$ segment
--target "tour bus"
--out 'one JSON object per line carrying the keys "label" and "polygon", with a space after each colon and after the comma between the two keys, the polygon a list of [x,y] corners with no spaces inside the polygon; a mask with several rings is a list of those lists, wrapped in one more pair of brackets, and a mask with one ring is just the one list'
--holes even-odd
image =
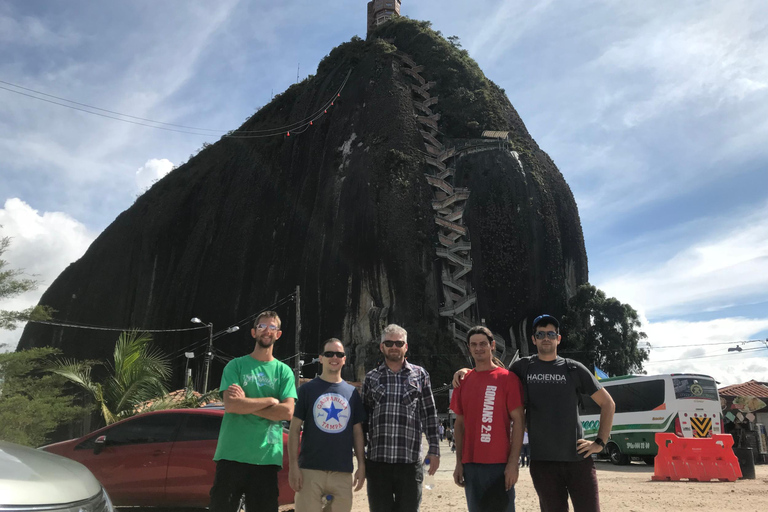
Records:
{"label": "tour bus", "polygon": [[[667,374],[650,376],[623,376],[603,379],[599,381],[610,394],[616,405],[610,440],[604,440],[606,445],[603,453],[609,457],[612,463],[619,465],[628,464],[632,456],[640,458],[651,466],[658,451],[655,441],[655,433],[673,433],[681,437],[709,437],[722,432],[721,407],[716,383],[712,377],[698,374]],[[597,436],[600,418],[600,408],[588,395],[582,395],[580,414],[585,438],[591,440]]]}

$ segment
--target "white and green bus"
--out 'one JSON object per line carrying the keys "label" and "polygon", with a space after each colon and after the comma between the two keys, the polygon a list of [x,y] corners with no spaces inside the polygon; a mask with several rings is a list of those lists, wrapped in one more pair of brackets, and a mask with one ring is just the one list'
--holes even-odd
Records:
{"label": "white and green bus", "polygon": [[[659,432],[673,433],[681,437],[709,437],[722,432],[721,407],[716,383],[712,377],[698,374],[667,374],[651,376],[625,376],[602,379],[600,382],[610,394],[616,405],[610,440],[606,440],[606,446],[604,452],[615,465],[628,464],[632,458],[639,458],[651,465],[658,450],[654,435]],[[580,416],[586,439],[594,439],[599,431],[600,407],[586,395],[581,395]]]}

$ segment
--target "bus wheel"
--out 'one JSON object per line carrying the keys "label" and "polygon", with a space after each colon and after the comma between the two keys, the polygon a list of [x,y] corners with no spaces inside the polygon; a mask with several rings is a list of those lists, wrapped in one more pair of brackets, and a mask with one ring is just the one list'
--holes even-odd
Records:
{"label": "bus wheel", "polygon": [[645,455],[647,456],[642,456],[642,459],[647,465],[654,466],[655,458],[655,456],[649,455]]}
{"label": "bus wheel", "polygon": [[609,444],[607,449],[611,462],[615,465],[625,465],[629,464],[630,460],[629,456],[625,454],[622,454],[619,448],[615,443]]}

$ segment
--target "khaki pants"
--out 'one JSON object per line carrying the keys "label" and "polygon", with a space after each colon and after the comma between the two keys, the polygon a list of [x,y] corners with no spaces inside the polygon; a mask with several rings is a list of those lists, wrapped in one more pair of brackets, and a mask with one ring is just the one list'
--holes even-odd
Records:
{"label": "khaki pants", "polygon": [[333,512],[350,512],[352,508],[353,496],[352,485],[353,481],[351,473],[338,472],[307,469],[301,469],[303,480],[302,490],[295,495],[295,512],[322,512],[322,496],[333,495],[332,506]]}

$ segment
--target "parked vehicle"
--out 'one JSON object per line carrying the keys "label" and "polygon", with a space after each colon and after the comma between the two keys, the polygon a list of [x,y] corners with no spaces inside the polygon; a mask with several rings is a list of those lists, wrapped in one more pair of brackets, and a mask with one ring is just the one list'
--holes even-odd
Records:
{"label": "parked vehicle", "polygon": [[107,494],[100,484],[87,468],[78,463],[63,457],[15,444],[0,441],[0,510],[12,510],[22,512],[113,512],[113,507]]}
{"label": "parked vehicle", "polygon": [[[606,440],[604,452],[615,465],[628,464],[632,457],[638,457],[651,466],[658,451],[654,435],[659,432],[673,433],[681,437],[708,437],[722,432],[722,421],[719,397],[716,384],[712,377],[698,374],[667,374],[651,376],[626,376],[603,379],[600,382],[610,394],[616,405],[610,440]],[[595,439],[599,428],[600,408],[587,395],[583,395],[580,413],[585,439]]]}
{"label": "parked vehicle", "polygon": [[[215,406],[197,409],[180,409],[149,412],[135,416],[93,432],[83,437],[46,446],[41,449],[78,461],[89,468],[106,489],[116,506],[138,506],[206,508],[209,502],[209,492],[214,480],[215,468],[214,455],[224,410]],[[294,493],[288,482],[287,433],[284,429],[283,437],[284,451],[283,468],[278,475],[280,505],[294,502]]]}

